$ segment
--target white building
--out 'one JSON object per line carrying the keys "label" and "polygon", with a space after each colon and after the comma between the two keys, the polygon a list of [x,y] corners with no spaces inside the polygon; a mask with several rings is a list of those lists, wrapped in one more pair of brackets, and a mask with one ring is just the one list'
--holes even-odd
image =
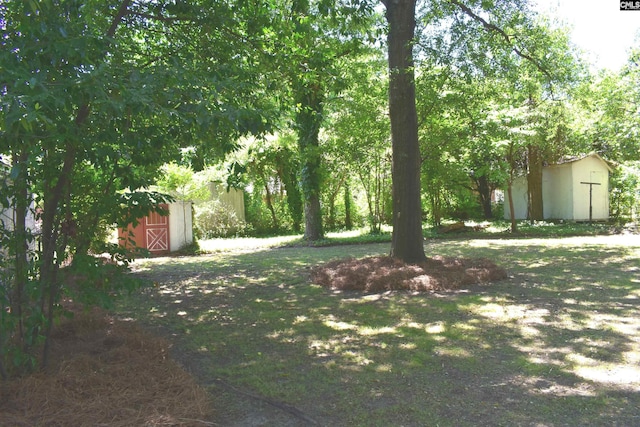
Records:
{"label": "white building", "polygon": [[[543,168],[542,194],[543,198],[543,211],[544,219],[555,220],[584,221],[595,220],[600,221],[609,219],[609,175],[612,171],[609,165],[595,152],[581,157],[568,159]],[[529,205],[526,177],[519,177],[512,183],[512,191],[514,206],[514,215],[516,219],[528,219]],[[510,220],[509,200],[508,194],[505,194],[504,213],[504,218]]]}

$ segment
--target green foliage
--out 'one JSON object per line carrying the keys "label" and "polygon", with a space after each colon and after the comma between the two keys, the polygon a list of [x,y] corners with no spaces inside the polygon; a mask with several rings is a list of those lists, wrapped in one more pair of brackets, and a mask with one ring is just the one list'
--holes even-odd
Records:
{"label": "green foliage", "polygon": [[[265,194],[259,187],[255,187],[252,191],[245,192],[245,210],[247,226],[247,233],[254,235],[271,235],[292,232],[294,231],[292,220],[288,213],[288,208],[286,200],[276,193],[271,199],[271,210],[265,201]],[[274,224],[273,217],[274,213],[278,221]]]}
{"label": "green foliage", "polygon": [[640,162],[633,162],[626,164],[617,165],[612,175],[610,184],[611,188],[610,205],[611,217],[617,221],[630,221],[637,220],[640,216]]}
{"label": "green foliage", "polygon": [[585,152],[596,151],[606,158],[617,162],[636,161],[640,159],[640,109],[640,68],[637,64],[637,58],[640,54],[636,52],[631,54],[629,65],[618,73],[603,73],[596,77],[592,83],[583,87],[576,105],[576,118],[574,126],[577,130],[577,135],[583,143]]}
{"label": "green foliage", "polygon": [[263,234],[271,228],[267,218],[266,206],[264,206],[260,192],[256,191],[252,191],[250,192],[245,192],[244,196],[245,210],[245,217],[247,224],[251,229],[251,231],[259,234]]}
{"label": "green foliage", "polygon": [[[320,131],[325,119],[325,109],[328,99],[342,89],[348,72],[344,66],[347,58],[363,50],[363,39],[368,38],[374,14],[373,8],[366,2],[360,3],[357,7],[347,2],[321,0],[285,2],[278,5],[292,12],[269,17],[267,29],[262,32],[276,38],[277,61],[269,61],[268,68],[275,71],[285,83],[282,89],[286,92],[288,109],[296,136],[299,168],[297,174],[301,199],[304,204],[305,220],[305,236],[312,241],[323,236],[323,229],[320,199],[323,190],[322,153]],[[290,193],[294,198],[290,204],[294,227],[297,231],[299,214],[297,193]],[[263,48],[260,54],[264,54],[265,50],[274,54],[274,45],[257,38]],[[274,218],[274,228],[278,227]]]}
{"label": "green foliage", "polygon": [[156,185],[160,191],[167,193],[177,199],[185,201],[191,201],[206,200],[210,195],[207,180],[199,179],[197,175],[206,175],[205,173],[195,174],[190,167],[179,165],[175,163],[167,163],[161,167],[161,177],[156,181]]}
{"label": "green foliage", "polygon": [[198,204],[195,208],[195,225],[197,234],[199,238],[206,239],[221,237],[231,237],[244,234],[245,230],[245,224],[237,216],[233,208],[224,203],[219,200],[211,200]]}
{"label": "green foliage", "polygon": [[62,294],[71,300],[87,306],[97,306],[105,308],[112,308],[114,301],[118,296],[129,293],[141,286],[142,282],[134,276],[127,274],[129,264],[131,260],[125,250],[117,245],[105,245],[104,249],[109,256],[108,258],[97,256],[76,256],[71,266],[61,270],[63,281]]}
{"label": "green foliage", "polygon": [[328,170],[328,179],[341,177],[344,184],[354,186],[354,195],[363,192],[363,200],[359,215],[366,219],[371,232],[380,231],[382,224],[390,223],[391,171],[390,134],[388,114],[384,113],[388,107],[386,84],[387,80],[384,60],[372,54],[363,56],[352,61],[352,78],[340,97],[332,103],[328,121],[331,132],[325,146],[325,163]]}
{"label": "green foliage", "polygon": [[[43,323],[41,310],[37,307],[23,307],[17,299],[25,298],[16,291],[19,285],[21,291],[35,298],[40,296],[38,284],[30,273],[34,272],[35,264],[33,258],[24,259],[28,273],[23,277],[16,276],[17,256],[14,248],[20,243],[3,223],[0,242],[0,378],[5,379],[11,376],[32,370],[36,365],[36,358],[32,350],[34,346],[42,343],[42,336],[38,333]],[[27,256],[33,255],[32,251],[28,252]],[[15,333],[22,330],[22,334]]]}
{"label": "green foliage", "polygon": [[[79,275],[87,283],[99,275],[85,258],[91,249],[98,250],[106,229],[114,224],[123,225],[142,216],[168,198],[157,193],[138,191],[152,185],[162,164],[181,159],[181,148],[195,147],[194,162],[218,157],[234,147],[233,141],[247,132],[262,133],[268,126],[269,104],[256,108],[263,98],[254,96],[259,87],[251,78],[257,74],[243,61],[244,41],[232,44],[239,50],[231,52],[231,41],[217,31],[208,31],[224,22],[232,28],[236,20],[224,4],[206,11],[198,4],[176,5],[123,1],[116,5],[102,0],[8,1],[0,4],[0,154],[11,160],[11,182],[0,187],[0,201],[16,200],[12,206],[18,218],[24,218],[31,195],[35,198],[41,222],[38,252],[24,250],[30,240],[25,225],[18,223],[7,235],[11,243],[12,282],[4,294],[3,316],[10,305],[10,318],[2,317],[0,345],[5,356],[14,349],[28,355],[43,338],[45,342],[42,363],[47,364],[48,337],[66,287],[61,267],[68,262],[85,267],[90,275]],[[101,298],[90,296],[88,302],[98,302]]]}

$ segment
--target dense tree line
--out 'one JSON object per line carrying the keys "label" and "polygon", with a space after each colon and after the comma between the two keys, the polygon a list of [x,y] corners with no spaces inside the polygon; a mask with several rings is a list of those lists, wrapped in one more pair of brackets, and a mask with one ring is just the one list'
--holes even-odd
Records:
{"label": "dense tree line", "polygon": [[[67,295],[89,303],[106,302],[129,285],[114,271],[127,263],[126,253],[104,241],[108,228],[126,224],[171,198],[206,199],[192,181],[197,172],[205,181],[213,167],[217,180],[245,190],[248,226],[235,232],[303,232],[306,240],[322,239],[325,230],[366,225],[374,233],[387,224],[393,226],[392,255],[410,262],[425,258],[421,230],[426,220],[436,225],[446,218],[493,217],[492,193],[497,187],[508,191],[515,176],[528,175],[532,219],[542,219],[541,168],[565,155],[596,151],[608,160],[626,164],[614,181],[614,213],[623,218],[637,206],[640,117],[640,51],[632,51],[627,66],[618,71],[592,75],[568,40],[566,31],[531,11],[527,1],[439,1],[279,0],[208,2],[121,0],[7,0],[0,4],[0,152],[3,160],[0,201],[13,220],[3,220],[0,286],[0,374],[5,377],[39,363],[46,366],[49,331]],[[110,252],[114,262],[105,263],[93,255]],[[36,217],[40,228],[30,228],[24,218]],[[35,348],[45,349],[37,358]]]}

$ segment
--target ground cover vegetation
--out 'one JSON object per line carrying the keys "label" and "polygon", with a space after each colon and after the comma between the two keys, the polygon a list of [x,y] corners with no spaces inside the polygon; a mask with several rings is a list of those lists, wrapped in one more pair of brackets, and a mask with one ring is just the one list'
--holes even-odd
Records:
{"label": "ground cover vegetation", "polygon": [[[206,2],[74,0],[6,1],[0,3],[0,133],[2,222],[0,260],[0,376],[4,379],[47,367],[51,359],[53,327],[66,311],[63,300],[109,306],[117,295],[137,288],[135,276],[122,275],[132,260],[114,244],[106,243],[109,227],[126,225],[173,198],[199,199],[202,235],[303,233],[305,242],[324,242],[328,231],[365,227],[382,239],[388,226],[392,226],[390,255],[404,262],[425,262],[423,224],[438,226],[448,219],[488,219],[501,209],[491,203],[492,189],[508,190],[516,175],[529,176],[532,220],[540,220],[540,167],[565,155],[595,151],[616,164],[611,203],[613,216],[623,222],[637,215],[640,87],[639,50],[631,51],[627,67],[591,76],[562,28],[531,11],[526,0],[395,2],[346,1],[284,0]],[[246,225],[210,201],[202,188],[211,179],[245,190]]]}
{"label": "ground cover vegetation", "polygon": [[607,425],[632,425],[637,421],[640,346],[637,326],[640,255],[636,234],[586,237],[510,239],[432,240],[424,246],[429,253],[444,257],[500,260],[509,278],[489,284],[459,286],[454,290],[420,293],[401,291],[371,293],[325,288],[311,279],[314,267],[349,257],[363,259],[387,254],[390,243],[321,247],[262,248],[233,250],[200,257],[147,260],[136,263],[135,274],[156,284],[122,304],[118,310],[121,317],[134,318],[175,342],[172,354],[213,395],[214,422],[225,425],[547,425],[552,426]]}
{"label": "ground cover vegetation", "polygon": [[[637,388],[640,384],[637,309],[640,250],[636,235],[615,233],[557,238],[551,236],[576,233],[576,228],[549,224],[537,227],[538,236],[524,239],[502,238],[429,239],[425,245],[430,254],[452,260],[488,258],[501,261],[509,277],[491,284],[450,283],[453,287],[432,286],[428,292],[336,289],[313,279],[314,273],[348,257],[363,261],[386,258],[391,239],[384,243],[353,244],[354,233],[330,234],[332,246],[310,247],[296,237],[229,239],[202,242],[207,254],[135,261],[132,273],[148,285],[119,304],[114,312],[80,310],[53,330],[52,363],[47,373],[2,383],[1,423],[16,425],[98,425],[283,425],[425,425],[631,425],[637,417]],[[354,262],[346,277],[358,279],[362,265]],[[444,270],[431,270],[435,283]]]}

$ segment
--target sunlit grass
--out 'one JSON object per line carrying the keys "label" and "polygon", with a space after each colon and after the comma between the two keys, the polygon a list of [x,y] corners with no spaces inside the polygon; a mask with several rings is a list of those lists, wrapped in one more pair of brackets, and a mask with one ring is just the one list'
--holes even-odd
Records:
{"label": "sunlit grass", "polygon": [[[438,425],[463,426],[486,425],[632,425],[640,416],[640,375],[638,368],[640,361],[640,239],[637,235],[540,239],[484,239],[425,242],[426,254],[490,258],[509,270],[509,280],[448,294],[415,294],[404,292],[364,295],[354,292],[333,292],[308,283],[308,267],[336,258],[367,256],[388,253],[388,243],[322,247],[282,247],[272,250],[261,244],[252,248],[220,250],[198,257],[164,258],[136,261],[136,273],[157,283],[121,305],[121,314],[170,331],[178,349],[202,356],[206,375],[224,379],[237,387],[294,405],[327,425]],[[237,408],[243,404],[232,394],[213,389],[221,408]]]}
{"label": "sunlit grass", "polygon": [[198,242],[201,253],[212,253],[230,251],[250,252],[260,250],[281,246],[297,240],[301,239],[302,235],[290,235],[288,236],[281,236],[260,238],[246,237],[242,237],[227,239],[222,238],[216,239],[201,240]]}

